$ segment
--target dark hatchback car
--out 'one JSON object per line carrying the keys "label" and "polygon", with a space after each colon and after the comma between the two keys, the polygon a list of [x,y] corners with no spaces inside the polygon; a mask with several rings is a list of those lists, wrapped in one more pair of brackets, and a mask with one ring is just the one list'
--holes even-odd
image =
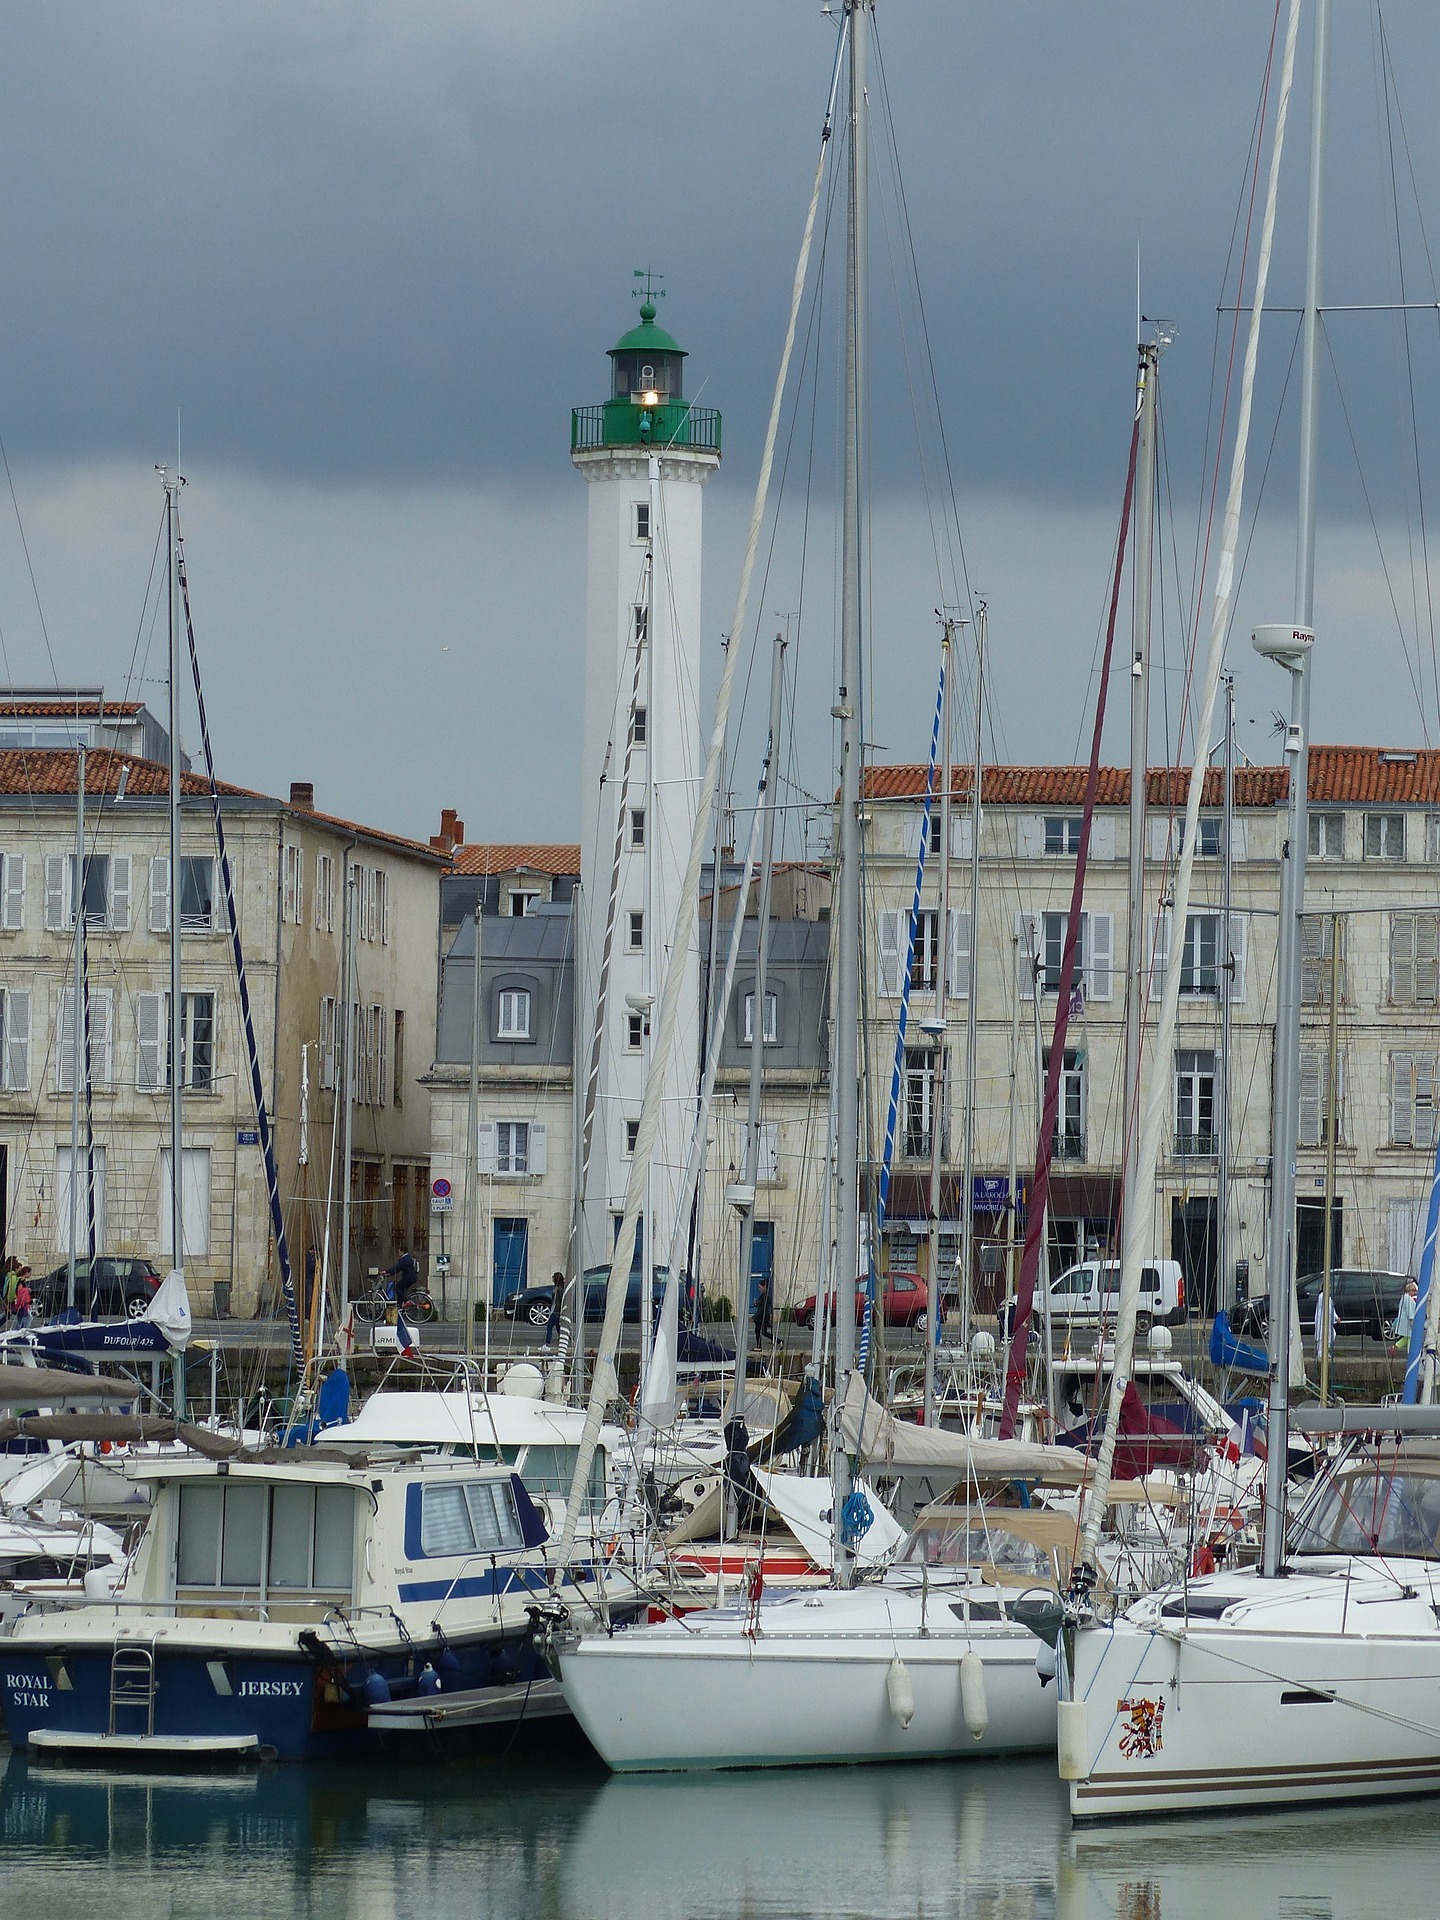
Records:
{"label": "dark hatchback car", "polygon": [[[1389,1337],[1407,1282],[1407,1276],[1377,1270],[1334,1268],[1331,1281],[1337,1331],[1341,1335],[1359,1335],[1381,1341]],[[1261,1295],[1236,1307],[1231,1316],[1232,1327],[1243,1336],[1264,1336],[1268,1326],[1268,1300]],[[1301,1331],[1308,1336],[1313,1334],[1316,1310],[1324,1285],[1324,1273],[1312,1273],[1296,1282]]]}
{"label": "dark hatchback car", "polygon": [[[82,1315],[92,1318],[140,1318],[147,1310],[164,1277],[148,1259],[129,1257],[97,1257],[93,1262],[86,1258],[75,1261],[75,1306]],[[68,1264],[63,1264],[31,1283],[35,1309],[41,1314],[51,1317],[66,1310],[68,1302]]]}
{"label": "dark hatchback car", "polygon": [[525,1287],[509,1295],[502,1303],[501,1312],[506,1317],[527,1322],[532,1326],[543,1328],[548,1323],[553,1299],[553,1289],[551,1285]]}

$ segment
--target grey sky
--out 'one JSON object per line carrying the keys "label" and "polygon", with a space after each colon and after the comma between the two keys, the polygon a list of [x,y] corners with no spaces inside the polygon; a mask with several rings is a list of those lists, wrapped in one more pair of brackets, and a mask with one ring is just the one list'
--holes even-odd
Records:
{"label": "grey sky", "polygon": [[[584,494],[567,460],[569,406],[604,395],[605,349],[632,317],[630,268],[649,260],[667,276],[663,318],[691,351],[690,386],[725,412],[727,463],[708,496],[707,659],[729,619],[740,539],[823,103],[834,29],[813,4],[346,4],[146,5],[12,9],[0,77],[0,410],[59,674],[120,686],[129,664],[160,503],[153,475],[183,410],[189,550],[218,744],[227,776],[271,788],[314,777],[322,803],[418,833],[454,802],[475,836],[574,833]],[[1123,470],[1132,364],[1135,248],[1143,245],[1146,307],[1181,325],[1164,374],[1177,551],[1187,580],[1222,276],[1269,29],[1266,5],[960,5],[884,4],[878,26],[973,580],[989,594],[997,654],[997,746],[1020,757],[1074,754]],[[877,138],[874,437],[876,736],[891,755],[919,756],[928,731],[937,584],[919,494],[905,355],[891,282],[903,238]],[[1326,393],[1327,537],[1319,618],[1345,671],[1317,670],[1317,728],[1331,737],[1423,737],[1334,387]],[[1338,8],[1329,298],[1391,299],[1398,287],[1376,12],[1344,0]],[[1329,331],[1413,652],[1410,535],[1419,536],[1400,323],[1334,318]],[[821,425],[807,592],[799,779],[827,785],[833,435]],[[1440,18],[1415,0],[1384,11],[1426,219],[1440,220],[1430,107],[1440,75]],[[1282,420],[1241,620],[1287,613],[1293,434]],[[0,528],[0,621],[11,678],[43,682],[51,674],[11,514]],[[1302,50],[1272,295],[1293,302],[1298,284],[1309,49]],[[1411,329],[1423,474],[1434,479],[1437,327]],[[1253,476],[1263,467],[1294,324],[1278,315],[1267,334]],[[1409,295],[1433,292],[1393,115]],[[762,616],[797,603],[799,537],[787,519]],[[1281,692],[1240,661],[1242,701],[1258,735]]]}

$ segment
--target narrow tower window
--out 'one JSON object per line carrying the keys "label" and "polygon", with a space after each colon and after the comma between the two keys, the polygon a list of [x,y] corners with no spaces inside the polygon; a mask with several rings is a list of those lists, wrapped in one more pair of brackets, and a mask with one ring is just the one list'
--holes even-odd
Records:
{"label": "narrow tower window", "polygon": [[635,541],[646,542],[650,537],[650,505],[648,501],[635,504],[634,512],[635,522]]}

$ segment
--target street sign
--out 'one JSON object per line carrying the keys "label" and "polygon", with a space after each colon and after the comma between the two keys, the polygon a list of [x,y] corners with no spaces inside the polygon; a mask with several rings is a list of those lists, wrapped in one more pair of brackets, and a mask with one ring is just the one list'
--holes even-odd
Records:
{"label": "street sign", "polygon": [[450,1199],[452,1192],[451,1183],[447,1178],[437,1177],[432,1184],[432,1196],[437,1200]]}
{"label": "street sign", "polygon": [[453,1210],[453,1196],[448,1192],[442,1195],[432,1191],[430,1209],[432,1213],[447,1213]]}
{"label": "street sign", "polygon": [[259,1129],[247,1129],[237,1129],[237,1146],[259,1146]]}

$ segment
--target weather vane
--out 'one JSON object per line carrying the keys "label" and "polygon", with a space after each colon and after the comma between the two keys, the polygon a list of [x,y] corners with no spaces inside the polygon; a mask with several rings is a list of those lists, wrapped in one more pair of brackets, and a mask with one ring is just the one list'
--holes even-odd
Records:
{"label": "weather vane", "polygon": [[658,274],[648,267],[633,270],[633,277],[645,283],[643,288],[632,289],[632,297],[643,297],[644,302],[653,302],[657,298],[665,298],[665,289],[654,284],[666,276]]}

